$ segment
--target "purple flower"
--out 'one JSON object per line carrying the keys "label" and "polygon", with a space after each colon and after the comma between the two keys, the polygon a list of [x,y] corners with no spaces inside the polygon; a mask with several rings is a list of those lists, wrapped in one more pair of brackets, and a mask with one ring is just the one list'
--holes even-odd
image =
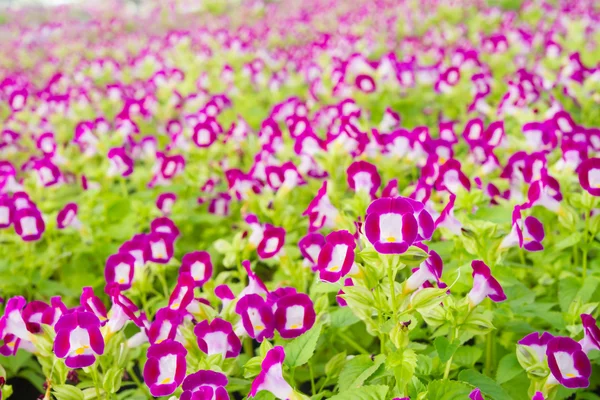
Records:
{"label": "purple flower", "polygon": [[180,397],[180,400],[229,400],[229,396],[225,388],[228,382],[226,375],[218,372],[207,370],[200,370],[195,373],[188,375],[184,380],[182,386],[183,392]]}
{"label": "purple flower", "polygon": [[42,333],[42,329],[41,326],[43,314],[49,307],[49,305],[41,301],[34,300],[28,303],[23,309],[22,313],[22,317],[25,323],[27,328],[30,332],[35,334]]}
{"label": "purple flower", "polygon": [[73,203],[69,203],[57,214],[57,225],[59,229],[63,229],[71,226],[76,229],[79,229],[83,226],[77,217],[78,212],[78,208],[77,204]]}
{"label": "purple flower", "polygon": [[551,373],[551,375],[548,379],[548,383],[557,382],[568,388],[585,388],[589,386],[589,379],[591,375],[591,365],[587,356],[579,343],[568,337],[555,337],[548,342],[546,353]]}
{"label": "purple flower", "polygon": [[268,351],[261,365],[261,372],[253,381],[248,397],[255,397],[258,392],[265,390],[271,392],[277,399],[284,400],[291,400],[294,394],[294,390],[283,377],[282,365],[285,358],[285,352],[283,346],[277,346]]}
{"label": "purple flower", "polygon": [[554,336],[547,332],[540,333],[534,332],[522,338],[518,343],[519,345],[528,347],[535,352],[537,358],[536,362],[544,362],[546,358],[546,352],[547,346],[550,341]]}
{"label": "purple flower", "polygon": [[151,345],[147,352],[147,361],[144,367],[143,373],[144,381],[149,388],[152,395],[156,397],[163,396],[167,396],[175,392],[184,379],[186,372],[186,359],[187,351],[181,343],[173,340],[167,340],[160,343]]}
{"label": "purple flower", "polygon": [[173,206],[177,198],[176,194],[172,193],[163,193],[158,196],[156,202],[156,206],[162,213],[166,215],[170,214]]}
{"label": "purple flower", "polygon": [[151,223],[150,228],[151,232],[158,232],[167,234],[171,236],[173,240],[177,238],[180,234],[179,230],[172,220],[167,217],[160,217],[155,219]]}
{"label": "purple flower", "polygon": [[469,399],[474,400],[485,400],[479,388],[475,388],[469,395]]}
{"label": "purple flower", "polygon": [[267,224],[266,223],[263,233],[262,239],[258,245],[257,250],[258,255],[262,259],[266,259],[271,258],[277,255],[281,249],[285,241],[285,229]]}
{"label": "purple flower", "polygon": [[17,296],[11,298],[7,301],[3,316],[0,319],[0,337],[4,338],[8,335],[11,335],[22,340],[30,340],[31,336],[32,336],[27,327],[26,323],[23,318],[22,311],[26,304],[26,300],[21,296]]}
{"label": "purple flower", "polygon": [[313,303],[309,296],[303,293],[294,293],[282,297],[275,303],[275,327],[283,339],[292,339],[301,335],[312,328],[315,322],[316,315],[314,309]]}
{"label": "purple flower", "polygon": [[169,299],[169,308],[173,310],[177,310],[181,312],[191,303],[194,298],[194,292],[195,282],[193,278],[189,274],[185,273],[180,273],[177,283]]}
{"label": "purple flower", "polygon": [[196,335],[199,348],[208,355],[221,354],[223,358],[234,358],[239,355],[241,348],[241,344],[240,340],[234,332],[231,323],[220,318],[216,318],[210,323],[206,320],[202,321],[194,327],[194,334]]}
{"label": "purple flower", "polygon": [[110,161],[110,167],[107,173],[109,177],[120,175],[118,176],[126,177],[130,175],[133,171],[134,165],[133,159],[128,155],[124,147],[116,147],[109,150],[107,155]]}
{"label": "purple flower", "polygon": [[321,251],[318,258],[317,268],[319,272],[320,279],[329,282],[336,282],[351,271],[355,259],[354,251],[356,245],[354,236],[350,232],[343,230],[330,233],[326,238],[326,242]]}
{"label": "purple flower", "polygon": [[336,219],[338,218],[339,212],[332,204],[327,194],[327,181],[324,181],[322,186],[315,197],[310,203],[306,210],[304,211],[303,216],[309,216],[309,230],[312,232],[320,229],[324,227],[327,228],[334,228]]}
{"label": "purple flower", "polygon": [[95,315],[103,326],[107,321],[107,311],[105,306],[103,302],[96,296],[92,287],[82,287],[82,294],[80,297],[80,303],[83,308],[87,311]]}
{"label": "purple flower", "polygon": [[299,248],[302,255],[305,259],[305,263],[312,267],[317,264],[319,255],[322,249],[326,242],[325,238],[322,234],[315,232],[308,234],[300,239],[298,243]]}
{"label": "purple flower", "polygon": [[151,344],[158,344],[168,340],[175,340],[179,326],[183,321],[183,317],[180,311],[166,307],[158,310],[147,332],[148,339]]}
{"label": "purple flower", "polygon": [[17,234],[21,237],[23,241],[36,241],[40,239],[45,229],[45,223],[39,210],[36,207],[32,208],[17,209],[14,213],[13,218],[14,227]]}
{"label": "purple flower", "polygon": [[521,206],[517,205],[513,211],[512,218],[513,223],[511,231],[500,244],[500,248],[507,248],[516,245],[529,251],[538,251],[543,250],[543,246],[541,243],[545,236],[544,228],[541,222],[537,218],[530,216],[526,217],[524,221],[521,216]]}
{"label": "purple flower", "polygon": [[72,311],[74,312],[62,315],[55,326],[56,334],[54,345],[54,353],[59,358],[65,358],[65,364],[70,368],[83,368],[91,365],[96,361],[96,356],[104,354],[104,339],[100,331],[100,321],[93,313],[85,311]]}
{"label": "purple flower", "polygon": [[372,199],[375,196],[381,184],[381,179],[376,166],[365,161],[356,161],[349,166],[346,172],[347,174],[347,182],[349,187],[356,192],[365,192],[371,195]]}
{"label": "purple flower", "polygon": [[419,225],[414,215],[415,211],[411,203],[405,198],[398,197],[396,198],[383,198],[373,201],[367,210],[364,229],[368,240],[380,254],[402,254],[410,247],[417,238],[419,231]]}
{"label": "purple flower", "polygon": [[194,281],[196,287],[202,287],[211,277],[213,272],[213,268],[209,252],[204,251],[193,251],[195,252],[188,253],[183,256],[179,274],[189,274]]}
{"label": "purple flower", "polygon": [[507,299],[502,288],[496,279],[491,274],[490,268],[482,261],[474,260],[471,264],[473,271],[473,287],[468,294],[469,304],[472,308],[476,306],[480,303],[488,296],[493,302],[501,302]]}
{"label": "purple flower", "polygon": [[418,268],[414,269],[412,274],[408,279],[404,287],[404,293],[409,293],[419,288],[427,281],[434,280],[439,283],[442,274],[443,266],[443,262],[440,256],[435,251],[430,250],[428,259],[423,262]]}
{"label": "purple flower", "polygon": [[600,158],[590,158],[580,163],[578,171],[579,181],[582,188],[591,194],[595,196],[600,196]]}
{"label": "purple flower", "polygon": [[50,305],[43,313],[41,321],[44,324],[54,327],[56,323],[60,318],[64,314],[68,311],[60,296],[55,296],[50,299]]}
{"label": "purple flower", "polygon": [[106,260],[105,273],[105,279],[107,284],[113,283],[119,285],[120,290],[128,290],[132,285],[135,267],[135,258],[128,253],[120,252],[112,255]]}
{"label": "purple flower", "polygon": [[174,250],[173,246],[174,238],[172,234],[170,233],[156,231],[147,235],[147,239],[149,248],[149,261],[161,264],[166,264],[173,256]]}
{"label": "purple flower", "polygon": [[242,317],[242,325],[247,334],[261,343],[266,338],[272,338],[274,331],[274,318],[272,310],[262,297],[257,294],[247,294],[239,299],[236,305],[235,312]]}
{"label": "purple flower", "polygon": [[536,392],[532,398],[532,400],[545,400],[543,393],[538,391],[539,392]]}
{"label": "purple flower", "polygon": [[581,314],[581,318],[584,331],[584,338],[579,342],[581,346],[583,351],[587,354],[592,350],[600,350],[600,330],[595,319],[591,315],[587,314]]}
{"label": "purple flower", "polygon": [[376,89],[376,85],[374,79],[370,76],[365,74],[361,74],[356,77],[355,82],[356,87],[362,91],[366,93],[371,93],[375,91]]}

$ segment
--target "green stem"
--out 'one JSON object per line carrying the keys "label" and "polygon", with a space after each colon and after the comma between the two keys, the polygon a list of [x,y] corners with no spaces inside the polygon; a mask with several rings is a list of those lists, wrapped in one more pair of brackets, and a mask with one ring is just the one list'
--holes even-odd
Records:
{"label": "green stem", "polygon": [[486,348],[485,371],[486,375],[491,377],[493,365],[493,336],[492,332],[489,332],[486,336]]}
{"label": "green stem", "polygon": [[132,367],[128,367],[127,370],[129,376],[135,383],[140,390],[144,392],[144,393],[148,398],[152,398],[152,397],[147,388],[145,384],[141,382],[137,376],[134,372]]}
{"label": "green stem", "polygon": [[98,399],[102,398],[100,396],[99,380],[97,368],[97,363],[94,363],[91,369],[92,373],[92,377],[95,388],[96,396],[97,400]]}
{"label": "green stem", "polygon": [[[452,355],[447,362],[445,367],[443,379],[446,380],[448,379],[450,372],[453,359]],[[455,327],[451,330],[449,339],[451,343],[452,342],[458,337],[458,328]]]}
{"label": "green stem", "polygon": [[163,291],[163,293],[166,299],[169,299],[170,295],[165,277],[166,267],[163,266],[160,271],[158,271],[157,275],[161,284]]}
{"label": "green stem", "polygon": [[393,265],[389,264],[387,269],[389,284],[390,282],[390,295],[392,303],[392,314],[394,322],[397,323],[397,315],[396,315],[398,307],[397,306],[396,298],[395,281],[395,275]]}
{"label": "green stem", "polygon": [[587,274],[587,257],[588,253],[589,221],[589,211],[586,210],[585,219],[584,242],[583,256],[582,265],[582,279],[585,283],[585,281]]}
{"label": "green stem", "polygon": [[342,331],[338,331],[336,334],[348,344],[360,353],[369,355],[370,353],[363,347],[347,335]]}
{"label": "green stem", "polygon": [[311,391],[313,395],[316,395],[316,388],[314,376],[314,371],[311,363],[309,361],[308,365],[311,382]]}
{"label": "green stem", "polygon": [[254,355],[254,351],[253,347],[252,338],[248,337],[246,337],[243,343],[244,353],[250,357],[251,359]]}

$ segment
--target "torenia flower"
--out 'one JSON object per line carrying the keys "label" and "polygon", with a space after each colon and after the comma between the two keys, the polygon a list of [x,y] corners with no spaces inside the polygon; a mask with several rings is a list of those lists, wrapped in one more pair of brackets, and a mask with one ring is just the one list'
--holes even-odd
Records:
{"label": "torenia flower", "polygon": [[456,235],[461,235],[462,231],[462,225],[460,221],[454,216],[454,207],[456,199],[456,195],[451,194],[449,198],[449,202],[444,208],[435,223],[435,228],[441,227],[445,228],[449,230]]}
{"label": "torenia flower", "polygon": [[42,332],[41,324],[43,314],[50,306],[42,301],[31,301],[24,307],[22,313],[22,317],[26,324],[28,331],[32,333],[37,334]]}
{"label": "torenia flower", "polygon": [[144,381],[148,386],[152,395],[156,397],[163,396],[167,396],[173,393],[182,382],[186,373],[186,359],[187,351],[181,343],[173,340],[168,340],[161,343],[154,344],[150,346],[147,352],[148,359],[144,367],[143,373]]}
{"label": "torenia flower", "polygon": [[169,308],[173,310],[183,311],[191,303],[194,298],[194,288],[195,284],[193,278],[188,274],[184,273],[179,275],[178,281],[169,299]]}
{"label": "torenia flower", "polygon": [[0,319],[0,337],[4,338],[8,335],[12,335],[22,340],[30,340],[31,334],[27,328],[26,324],[23,318],[22,311],[26,304],[25,298],[21,296],[17,296],[9,299],[5,308],[4,314]]}
{"label": "torenia flower", "polygon": [[225,388],[228,382],[226,375],[218,372],[207,370],[200,370],[195,373],[188,375],[184,380],[182,386],[183,392],[179,399],[182,400],[229,400],[229,396]]}
{"label": "torenia flower", "polygon": [[508,248],[516,245],[529,251],[538,251],[543,250],[543,246],[541,243],[545,236],[543,225],[537,218],[530,216],[526,217],[524,221],[521,216],[522,206],[517,205],[513,211],[512,218],[513,223],[511,232],[505,238],[500,245],[499,249]]}
{"label": "torenia flower", "polygon": [[162,264],[166,264],[170,260],[173,255],[174,251],[173,246],[174,237],[170,233],[162,232],[155,231],[147,235],[148,243],[150,251],[149,254],[149,260],[156,263]]}
{"label": "torenia flower", "polygon": [[589,158],[581,163],[578,170],[579,181],[583,189],[595,196],[600,196],[600,158]]}
{"label": "torenia flower", "polygon": [[107,259],[105,269],[105,279],[108,285],[112,283],[119,285],[120,290],[128,290],[131,286],[133,281],[135,266],[135,258],[128,253],[121,252],[112,255]]}
{"label": "torenia flower", "polygon": [[156,206],[162,213],[166,215],[170,214],[173,206],[177,198],[176,194],[168,192],[170,193],[163,193],[159,195],[156,201]]}
{"label": "torenia flower", "polygon": [[327,194],[327,181],[325,181],[315,197],[310,203],[306,210],[304,211],[303,216],[309,216],[309,230],[312,232],[321,229],[322,227],[329,228],[335,228],[335,221],[338,217],[339,213],[337,209],[332,204]]}
{"label": "torenia flower", "polygon": [[14,212],[13,220],[16,233],[21,237],[23,241],[36,241],[40,239],[45,229],[45,224],[39,210],[34,207],[29,208],[19,209]]}
{"label": "torenia flower", "polygon": [[292,388],[283,377],[282,365],[285,358],[285,352],[283,346],[277,346],[268,351],[261,365],[261,372],[255,379],[252,384],[248,397],[255,397],[258,392],[265,390],[273,394],[277,399],[284,400],[295,400],[297,396]]}
{"label": "torenia flower", "polygon": [[469,395],[469,399],[474,400],[485,400],[479,388],[475,388]]}
{"label": "torenia flower", "polygon": [[275,326],[282,338],[287,339],[296,338],[312,328],[315,322],[316,315],[314,309],[313,303],[309,296],[303,293],[297,293],[295,294],[285,295],[276,302],[275,321]]}
{"label": "torenia flower", "polygon": [[381,184],[381,179],[376,166],[365,161],[356,161],[349,166],[347,170],[347,178],[348,186],[353,190],[357,192],[363,191],[370,194],[372,198],[375,196]]}
{"label": "torenia flower", "polygon": [[353,265],[355,256],[354,251],[356,245],[354,236],[348,231],[343,230],[330,233],[326,238],[326,242],[319,255],[317,268],[318,268],[320,279],[329,282],[336,282],[341,278],[350,272]]}
{"label": "torenia flower", "polygon": [[315,232],[308,234],[299,240],[298,245],[301,253],[304,258],[304,264],[312,267],[317,264],[319,255],[322,249],[326,242],[325,238],[322,234]]}
{"label": "torenia flower", "polygon": [[82,294],[80,297],[80,303],[83,308],[87,311],[94,314],[98,318],[102,325],[106,324],[107,318],[107,311],[105,306],[103,302],[95,294],[92,287],[84,287],[82,290]]}
{"label": "torenia flower", "polygon": [[413,270],[413,273],[406,282],[404,289],[404,293],[412,292],[422,286],[426,281],[435,280],[436,282],[440,282],[443,268],[443,262],[440,256],[435,251],[431,250],[429,253],[429,258],[422,263],[419,267]]}
{"label": "torenia flower", "polygon": [[204,251],[194,251],[184,255],[182,259],[182,264],[179,273],[182,274],[189,274],[194,281],[196,287],[202,287],[211,277],[213,272],[213,268],[209,252]]}
{"label": "torenia flower", "polygon": [[167,307],[158,310],[153,321],[150,325],[150,327],[147,332],[148,339],[151,344],[158,344],[168,340],[175,340],[177,333],[178,326],[183,322],[183,315],[177,310],[173,310]]}
{"label": "torenia flower", "polygon": [[57,225],[59,229],[63,229],[70,226],[76,229],[79,229],[83,226],[77,217],[78,212],[78,208],[77,204],[73,203],[69,203],[57,214]]}
{"label": "torenia flower", "polygon": [[589,386],[589,379],[591,375],[591,365],[587,356],[579,343],[568,337],[555,337],[548,342],[546,353],[551,373],[547,381],[548,385],[559,383],[568,388],[585,388]]}
{"label": "torenia flower", "polygon": [[62,315],[55,326],[56,334],[54,345],[54,353],[59,358],[65,358],[65,364],[70,368],[83,368],[91,365],[96,361],[96,356],[104,354],[104,341],[100,329],[100,321],[97,316],[90,312],[84,311],[74,311],[74,312]]}
{"label": "torenia flower", "polygon": [[405,199],[400,197],[394,198],[382,198],[374,201],[367,209],[365,223],[365,231],[367,238],[379,253],[386,254],[400,254],[405,252],[408,248],[417,238],[419,231],[419,225],[414,215],[415,211],[410,202]]}
{"label": "torenia flower", "polygon": [[274,317],[271,309],[262,297],[257,294],[249,294],[241,297],[236,306],[235,312],[242,317],[242,325],[249,336],[255,339],[259,342],[263,342],[264,338],[269,338],[273,337],[274,327]]}
{"label": "torenia flower", "polygon": [[63,302],[60,296],[55,296],[50,299],[50,305],[43,313],[41,323],[54,327],[56,323],[64,313],[66,313],[68,310],[66,306]]}
{"label": "torenia flower", "polygon": [[[518,343],[521,346],[525,346],[531,349],[535,353],[537,360],[532,360],[531,364],[541,363],[545,362],[546,358],[546,350],[548,343],[555,337],[547,332],[540,333],[534,332],[522,338]],[[517,346],[517,351],[522,355],[528,354]]]}
{"label": "torenia flower", "polygon": [[539,392],[536,392],[532,398],[532,400],[545,400],[543,393],[538,391]]}
{"label": "torenia flower", "polygon": [[201,322],[194,327],[194,332],[197,337],[198,346],[206,355],[221,354],[223,358],[234,358],[239,355],[241,348],[241,344],[240,340],[234,332],[231,323],[219,318],[215,318],[211,323],[206,320]]}
{"label": "torenia flower", "polygon": [[274,257],[281,249],[285,241],[285,236],[286,232],[284,228],[278,227],[273,226],[266,223],[262,239],[258,245],[257,250],[258,255],[262,259],[266,259]]}
{"label": "torenia flower", "polygon": [[600,350],[600,330],[595,319],[591,315],[587,314],[581,314],[581,318],[583,326],[584,332],[584,338],[579,342],[581,346],[583,351],[587,354],[592,350]]}
{"label": "torenia flower", "polygon": [[487,297],[488,297],[495,302],[500,302],[506,300],[506,296],[501,286],[495,278],[491,274],[490,268],[482,261],[474,260],[471,265],[473,269],[473,288],[468,294],[468,298],[471,308],[475,307]]}

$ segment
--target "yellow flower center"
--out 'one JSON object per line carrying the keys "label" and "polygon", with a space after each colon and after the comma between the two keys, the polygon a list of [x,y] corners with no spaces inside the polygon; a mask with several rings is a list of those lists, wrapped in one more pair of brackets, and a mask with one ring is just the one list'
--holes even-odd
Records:
{"label": "yellow flower center", "polygon": [[390,237],[387,237],[386,241],[390,243],[396,242],[396,238],[392,236],[388,236]]}

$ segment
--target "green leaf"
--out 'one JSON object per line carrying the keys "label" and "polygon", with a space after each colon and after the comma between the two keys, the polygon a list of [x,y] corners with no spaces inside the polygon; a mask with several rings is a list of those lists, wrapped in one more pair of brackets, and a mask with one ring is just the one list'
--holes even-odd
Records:
{"label": "green leaf", "polygon": [[388,365],[393,368],[393,372],[398,386],[402,391],[410,383],[415,371],[417,363],[417,354],[411,349],[406,349],[400,350],[390,355],[390,361]]}
{"label": "green leaf", "polygon": [[360,321],[360,319],[354,314],[350,308],[346,307],[340,307],[330,314],[330,322],[332,327],[341,328],[350,326]]}
{"label": "green leaf", "polygon": [[430,382],[427,388],[427,399],[444,400],[448,400],[467,399],[469,394],[473,389],[473,387],[461,382],[446,380],[435,380]]}
{"label": "green leaf", "polygon": [[322,324],[317,324],[310,330],[288,343],[285,347],[285,364],[291,368],[305,364],[313,355],[320,335]]}
{"label": "green leaf", "polygon": [[570,276],[560,280],[558,290],[558,299],[560,307],[563,312],[567,312],[568,308],[580,289],[580,280],[574,277]]}
{"label": "green leaf", "polygon": [[477,347],[465,346],[460,346],[456,351],[453,358],[453,363],[459,366],[472,367],[481,357],[483,353],[481,349]]}
{"label": "green leaf", "polygon": [[342,388],[340,385],[340,391],[348,390],[352,390],[356,388],[361,387],[366,380],[374,374],[385,361],[386,357],[382,354],[376,356],[373,362],[372,366],[371,366],[362,372],[352,381],[348,387]]}
{"label": "green leaf", "polygon": [[120,389],[123,373],[123,369],[116,367],[112,367],[107,370],[105,374],[104,373],[103,386],[104,390],[108,393],[116,393]]}
{"label": "green leaf", "polygon": [[509,353],[502,358],[499,363],[497,372],[496,377],[496,381],[499,385],[512,379],[524,371],[519,362],[517,358],[515,353]]}
{"label": "green leaf", "polygon": [[348,389],[352,384],[362,373],[368,369],[373,366],[374,362],[369,355],[359,355],[346,362],[345,366],[340,373],[338,380],[338,385],[341,391]]}
{"label": "green leaf", "polygon": [[84,400],[84,395],[83,391],[78,388],[74,386],[68,385],[57,385],[52,387],[52,391],[57,400]]}
{"label": "green leaf", "polygon": [[446,363],[452,357],[459,346],[459,341],[455,340],[451,343],[445,336],[441,336],[436,338],[434,342],[435,347],[441,362]]}
{"label": "green leaf", "polygon": [[325,366],[325,373],[327,377],[332,378],[336,378],[339,374],[343,367],[346,362],[347,355],[345,351],[337,354],[330,359]]}
{"label": "green leaf", "polygon": [[509,396],[501,386],[492,379],[474,370],[470,369],[459,372],[459,380],[469,383],[474,386],[479,388],[481,392],[488,396],[493,400],[511,400],[511,396]]}
{"label": "green leaf", "polygon": [[387,392],[389,388],[387,386],[379,385],[370,385],[368,386],[364,386],[354,390],[341,393],[330,398],[330,400],[385,400]]}
{"label": "green leaf", "polygon": [[577,232],[576,232],[556,243],[552,250],[555,252],[559,252],[569,247],[573,246],[581,241],[581,233]]}

